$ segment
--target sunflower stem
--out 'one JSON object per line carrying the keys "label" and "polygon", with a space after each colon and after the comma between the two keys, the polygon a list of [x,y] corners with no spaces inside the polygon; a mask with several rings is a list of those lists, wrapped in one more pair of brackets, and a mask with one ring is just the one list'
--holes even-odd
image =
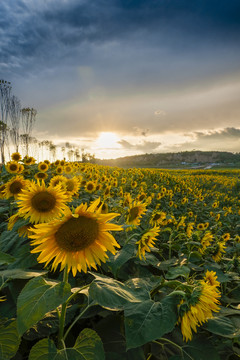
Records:
{"label": "sunflower stem", "polygon": [[136,233],[133,234],[133,235],[128,238],[127,237],[127,233],[126,236],[127,239],[124,245],[128,244],[135,236],[136,238]]}
{"label": "sunflower stem", "polygon": [[63,340],[65,340],[69,333],[72,328],[76,323],[84,314],[88,309],[89,309],[90,305],[87,305],[85,309],[80,313],[70,325],[65,334],[63,338]]}
{"label": "sunflower stem", "polygon": [[78,294],[79,294],[79,292],[86,288],[87,288],[91,285],[89,284],[85,285],[84,286],[80,288],[75,292],[66,300],[66,301],[67,306],[69,302]]}
{"label": "sunflower stem", "polygon": [[[59,349],[63,349],[65,346],[65,345],[63,337],[64,328],[65,322],[67,305],[67,301],[62,304],[61,313],[59,321],[59,325],[58,342],[58,347]],[[67,264],[64,270],[63,279],[63,281],[66,285],[68,282],[68,269]]]}

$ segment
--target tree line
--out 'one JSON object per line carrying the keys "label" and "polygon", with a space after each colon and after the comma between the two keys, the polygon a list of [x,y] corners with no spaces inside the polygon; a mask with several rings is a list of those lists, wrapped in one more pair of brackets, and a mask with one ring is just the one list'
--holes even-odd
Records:
{"label": "tree line", "polygon": [[[33,127],[36,121],[37,111],[36,109],[29,107],[22,107],[20,100],[16,96],[12,94],[12,88],[11,83],[5,80],[0,80],[0,157],[1,163],[6,163],[6,152],[8,152],[9,158],[11,152],[19,152],[20,145],[23,153],[22,155],[29,155],[31,145],[32,152],[36,153],[39,159],[37,160],[47,158],[52,160],[50,161],[55,161],[57,156],[57,146],[53,142],[48,140],[38,141],[32,134]],[[84,149],[80,149],[74,145],[66,141],[65,145],[60,147],[61,158],[66,158],[70,161],[95,162],[95,156],[87,152]]]}
{"label": "tree line", "polygon": [[6,158],[5,154],[6,150],[10,146],[10,142],[14,147],[14,151],[19,152],[19,145],[23,144],[27,155],[29,152],[29,145],[31,141],[31,135],[34,124],[36,120],[37,111],[33,108],[27,107],[22,108],[20,100],[16,96],[12,94],[12,87],[10,82],[4,80],[0,80],[0,112],[1,116],[0,125],[0,150],[1,162],[5,163]]}

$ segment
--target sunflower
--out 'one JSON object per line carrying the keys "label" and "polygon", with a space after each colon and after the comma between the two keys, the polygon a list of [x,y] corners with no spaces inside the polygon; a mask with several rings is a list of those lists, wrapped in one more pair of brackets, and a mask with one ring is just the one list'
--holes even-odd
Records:
{"label": "sunflower", "polygon": [[56,170],[55,170],[57,174],[62,174],[64,169],[63,168],[62,166],[57,166]]}
{"label": "sunflower", "polygon": [[14,174],[18,173],[19,169],[19,165],[18,162],[14,161],[11,161],[7,163],[6,166],[6,170],[10,173]]}
{"label": "sunflower", "polygon": [[213,255],[212,256],[213,260],[217,262],[221,261],[222,255],[225,251],[226,245],[225,247],[225,242],[218,242],[217,247],[216,245],[216,249]]}
{"label": "sunflower", "polygon": [[95,183],[91,181],[88,181],[85,186],[85,190],[90,193],[93,193],[95,190]]}
{"label": "sunflower", "polygon": [[[19,236],[24,237],[29,237],[29,235],[33,233],[31,232],[32,228],[32,224],[26,224],[28,225],[24,225],[18,228],[17,231],[19,235]],[[15,224],[18,220],[20,220],[24,219],[17,214],[13,214],[8,220],[8,225],[7,227],[10,232],[13,228]]]}
{"label": "sunflower", "polygon": [[166,218],[166,213],[164,212],[158,211],[154,211],[151,216],[150,221],[149,220],[150,225],[154,226],[157,225],[161,225],[162,221]]}
{"label": "sunflower", "polygon": [[132,181],[131,186],[132,188],[136,188],[138,184],[137,181]]}
{"label": "sunflower", "polygon": [[180,315],[178,321],[181,325],[181,330],[183,337],[184,341],[192,340],[192,330],[197,333],[197,327],[208,321],[208,319],[213,317],[213,312],[218,312],[220,309],[219,304],[219,299],[221,295],[217,287],[216,283],[212,286],[208,278],[214,278],[213,274],[209,274],[207,273],[205,277],[206,281],[202,280],[199,282],[199,286],[194,289],[190,299],[187,301],[182,300],[179,306],[179,311]]}
{"label": "sunflower", "polygon": [[48,178],[48,174],[45,173],[47,172],[39,172],[34,175],[35,179],[42,180],[44,180]]}
{"label": "sunflower", "polygon": [[96,187],[95,190],[97,191],[101,190],[102,186],[99,182],[97,185],[96,183]]}
{"label": "sunflower", "polygon": [[25,165],[31,165],[35,164],[36,161],[33,157],[25,156],[23,160]]}
{"label": "sunflower", "polygon": [[107,214],[108,212],[108,207],[107,203],[103,202],[100,202],[97,207],[97,211],[102,214]]}
{"label": "sunflower", "polygon": [[19,152],[15,152],[11,154],[11,158],[12,160],[17,162],[21,160],[21,158],[22,158],[20,153]]}
{"label": "sunflower", "polygon": [[141,261],[142,258],[146,259],[145,254],[146,250],[148,252],[152,251],[150,249],[150,247],[152,247],[155,245],[156,237],[159,233],[160,231],[160,227],[156,227],[155,225],[155,227],[149,230],[142,236],[140,240],[136,242],[136,245],[138,245],[137,255]]}
{"label": "sunflower", "polygon": [[64,168],[64,172],[67,174],[70,174],[73,170],[72,166],[68,164],[65,164]]}
{"label": "sunflower", "polygon": [[67,197],[64,192],[59,186],[55,187],[49,186],[47,188],[44,182],[38,183],[31,182],[28,189],[24,189],[18,198],[18,204],[19,210],[18,214],[26,219],[30,217],[29,222],[34,223],[47,222],[60,215],[67,207],[65,204],[67,200]]}
{"label": "sunflower", "polygon": [[1,186],[0,184],[0,199],[3,199],[4,197],[4,193],[6,186],[6,184],[2,184]]}
{"label": "sunflower", "polygon": [[207,231],[204,235],[202,239],[201,238],[201,242],[202,248],[199,249],[199,251],[201,254],[205,254],[204,253],[208,246],[210,246],[212,241],[213,241],[213,236],[210,231]]}
{"label": "sunflower", "polygon": [[87,182],[87,181],[83,179],[82,181],[81,179],[81,186],[84,187],[85,187],[85,186]]}
{"label": "sunflower", "polygon": [[7,199],[14,197],[16,200],[22,192],[22,190],[26,188],[29,183],[29,181],[24,179],[22,176],[17,175],[14,177],[5,184],[5,189],[3,193],[4,198]]}
{"label": "sunflower", "polygon": [[38,165],[38,170],[41,172],[46,172],[48,169],[48,164],[47,164],[44,162],[40,162]]}
{"label": "sunflower", "polygon": [[133,201],[131,205],[129,207],[127,219],[126,223],[130,225],[139,225],[140,223],[140,219],[142,216],[147,211],[146,206],[146,205],[142,203],[137,201]]}
{"label": "sunflower", "polygon": [[21,174],[24,170],[24,165],[19,163],[19,164],[18,172],[16,173]]}
{"label": "sunflower", "polygon": [[72,196],[77,194],[79,190],[80,186],[80,184],[77,177],[72,177],[74,178],[68,179],[66,177],[65,184],[65,192],[67,196],[68,194],[69,200],[69,202],[72,197]]}
{"label": "sunflower", "polygon": [[103,192],[104,198],[106,198],[110,196],[111,194],[110,195],[111,186],[107,186]]}
{"label": "sunflower", "polygon": [[190,238],[192,234],[194,226],[194,224],[195,223],[191,222],[189,223],[188,224],[186,230],[187,237]]}
{"label": "sunflower", "polygon": [[216,287],[220,286],[220,282],[218,280],[217,282],[217,277],[216,272],[212,271],[208,271],[208,269],[205,275],[204,280],[207,284],[214,286],[218,286]]}
{"label": "sunflower", "polygon": [[205,225],[202,223],[201,223],[197,225],[197,229],[200,230],[204,230],[205,229]]}
{"label": "sunflower", "polygon": [[[240,243],[240,236],[238,235],[236,235],[234,239],[235,241]],[[1,188],[1,187],[0,186],[0,188]]]}
{"label": "sunflower", "polygon": [[145,197],[147,196],[145,192],[142,192],[138,195],[137,199],[138,201],[142,201],[147,198]]}
{"label": "sunflower", "polygon": [[126,193],[122,196],[124,197],[122,204],[123,207],[129,207],[133,200],[132,201],[131,195],[130,193]]}
{"label": "sunflower", "polygon": [[103,175],[100,180],[101,182],[105,182],[107,179],[105,175]]}
{"label": "sunflower", "polygon": [[226,234],[222,235],[222,237],[225,242],[229,240],[231,236],[230,237],[230,233],[224,233]]}
{"label": "sunflower", "polygon": [[100,201],[100,197],[87,208],[87,204],[82,204],[76,208],[74,214],[68,209],[65,213],[63,218],[55,220],[47,224],[42,224],[36,225],[30,238],[33,239],[32,245],[36,247],[30,252],[35,253],[40,253],[38,257],[38,262],[49,264],[53,259],[52,268],[55,271],[60,263],[62,271],[67,265],[68,271],[72,271],[74,277],[78,271],[87,272],[87,268],[95,268],[108,258],[107,251],[109,251],[113,254],[117,253],[115,247],[120,247],[109,231],[118,231],[122,230],[122,226],[109,223],[107,222],[120,214],[115,213],[101,214],[95,211]]}
{"label": "sunflower", "polygon": [[65,182],[67,178],[65,176],[61,175],[57,175],[53,177],[52,177],[49,184],[54,187],[60,184],[62,189],[66,190],[66,187]]}

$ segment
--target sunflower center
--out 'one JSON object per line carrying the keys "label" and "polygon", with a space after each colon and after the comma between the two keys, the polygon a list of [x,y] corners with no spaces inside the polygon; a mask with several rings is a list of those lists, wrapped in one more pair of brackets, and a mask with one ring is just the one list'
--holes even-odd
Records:
{"label": "sunflower center", "polygon": [[94,188],[92,183],[88,184],[87,185],[87,190],[93,190],[93,188]]}
{"label": "sunflower center", "polygon": [[44,179],[46,176],[46,174],[42,172],[38,172],[40,173],[37,173],[37,178],[42,179]]}
{"label": "sunflower center", "polygon": [[18,154],[14,154],[13,153],[12,158],[14,161],[19,161],[20,160],[20,156]]}
{"label": "sunflower center", "polygon": [[31,201],[34,209],[40,212],[47,212],[52,210],[53,209],[54,209],[56,202],[56,198],[50,193],[46,191],[42,191],[34,195]]}
{"label": "sunflower center", "polygon": [[139,213],[139,209],[138,207],[134,207],[130,209],[129,214],[129,221],[133,221],[134,220],[138,217]]}
{"label": "sunflower center", "polygon": [[67,181],[66,183],[66,187],[67,191],[73,191],[74,189],[74,185],[73,181]]}
{"label": "sunflower center", "polygon": [[57,241],[58,246],[64,250],[73,252],[82,250],[89,246],[97,239],[99,231],[97,220],[84,216],[80,216],[77,218],[71,218],[62,225],[58,230],[55,235],[56,243]]}
{"label": "sunflower center", "polygon": [[9,189],[12,194],[16,194],[20,193],[23,187],[22,183],[18,181],[14,181],[10,186]]}
{"label": "sunflower center", "polygon": [[18,165],[16,164],[10,164],[10,167],[9,167],[11,171],[16,171],[18,169]]}
{"label": "sunflower center", "polygon": [[161,215],[159,214],[155,214],[153,218],[153,221],[156,221],[160,219],[161,217]]}

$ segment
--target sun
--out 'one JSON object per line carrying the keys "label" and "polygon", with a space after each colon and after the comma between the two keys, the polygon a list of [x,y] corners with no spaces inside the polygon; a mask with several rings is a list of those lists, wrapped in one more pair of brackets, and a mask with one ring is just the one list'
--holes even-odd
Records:
{"label": "sun", "polygon": [[115,133],[111,132],[101,132],[97,140],[97,145],[102,148],[106,149],[115,148],[119,148],[120,146],[120,144],[118,143],[120,139]]}

